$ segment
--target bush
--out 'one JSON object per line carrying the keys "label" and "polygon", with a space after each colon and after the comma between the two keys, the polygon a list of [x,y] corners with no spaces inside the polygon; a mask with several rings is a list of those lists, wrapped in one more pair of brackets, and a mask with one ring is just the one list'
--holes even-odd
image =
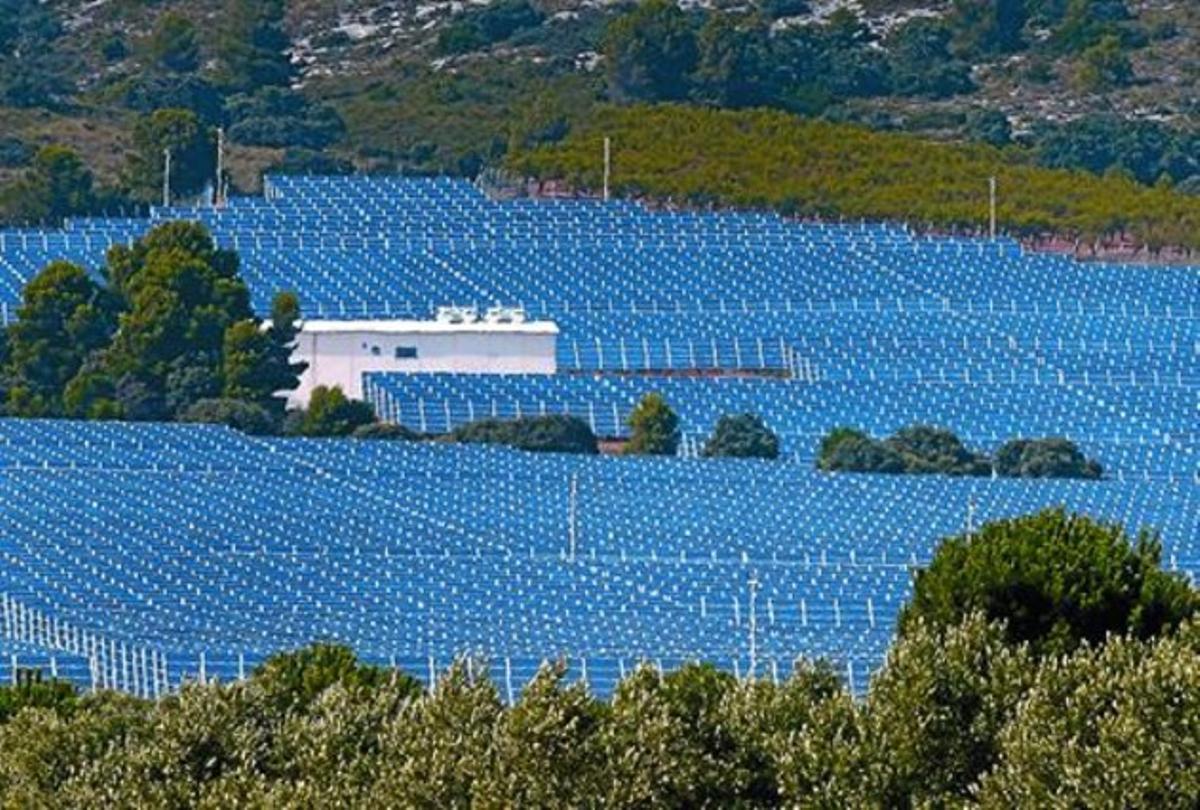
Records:
{"label": "bush", "polygon": [[723,457],[776,459],[779,454],[779,439],[758,416],[750,414],[732,415],[721,416],[710,440],[706,444],[703,453],[704,457]]}
{"label": "bush", "polygon": [[1098,461],[1087,459],[1074,443],[1064,438],[1052,437],[1041,439],[1015,439],[1004,444],[995,454],[995,469],[1000,476],[1028,478],[1060,478],[1099,479],[1104,471]]}
{"label": "bush", "polygon": [[631,429],[631,437],[625,449],[626,454],[637,455],[675,455],[680,441],[679,418],[660,394],[650,393],[643,397],[628,418],[628,424]]}
{"label": "bush", "polygon": [[523,418],[509,421],[488,419],[474,422],[455,429],[449,436],[453,441],[467,443],[492,443],[508,445],[523,450],[539,452],[560,452],[590,454],[598,454],[598,445],[596,437],[587,423],[576,417],[564,415],[549,415]]}
{"label": "bush", "polygon": [[217,398],[199,400],[183,411],[178,420],[184,422],[222,424],[253,435],[265,435],[274,432],[276,425],[269,412],[261,406],[236,399]]}
{"label": "bush", "polygon": [[0,136],[0,168],[19,168],[27,166],[31,163],[35,154],[34,148],[16,136]]}
{"label": "bush", "polygon": [[951,626],[975,610],[1004,623],[1011,642],[1029,642],[1036,652],[1057,654],[1074,650],[1081,642],[1102,643],[1111,632],[1147,638],[1168,632],[1197,611],[1197,597],[1184,578],[1160,569],[1161,545],[1157,538],[1143,531],[1132,543],[1122,528],[1056,509],[988,524],[976,533],[944,540],[927,569],[918,574],[912,600],[900,614],[901,634],[920,619],[935,627]]}
{"label": "bush", "polygon": [[986,456],[969,451],[954,434],[946,430],[923,425],[916,425],[903,429],[885,440],[878,441],[859,431],[849,428],[837,428],[823,439],[818,452],[817,467],[821,470],[896,474],[990,475],[992,466]]}
{"label": "bush", "polygon": [[351,434],[352,438],[370,440],[415,441],[421,438],[419,434],[400,424],[378,422],[357,427]]}
{"label": "bush", "polygon": [[348,436],[361,427],[376,422],[373,408],[366,402],[348,399],[340,387],[317,386],[311,393],[307,410],[300,411],[285,423],[291,432],[308,437],[325,437]]}

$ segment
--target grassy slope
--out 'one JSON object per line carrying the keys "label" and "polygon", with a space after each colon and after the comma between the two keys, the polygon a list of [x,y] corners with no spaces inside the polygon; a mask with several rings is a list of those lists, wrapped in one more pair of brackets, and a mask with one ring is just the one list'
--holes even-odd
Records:
{"label": "grassy slope", "polygon": [[987,222],[987,177],[997,175],[1001,190],[998,217],[1003,229],[1024,235],[1052,232],[1091,238],[1126,230],[1151,247],[1166,245],[1200,246],[1200,199],[1142,186],[1127,180],[1029,167],[1021,150],[933,143],[898,134],[872,132],[852,126],[803,119],[772,111],[733,112],[667,105],[654,107],[606,108],[575,128],[565,142],[510,157],[511,168],[532,177],[564,180],[583,189],[599,187],[601,144],[605,134],[614,139],[613,187],[619,192],[695,203],[774,208],[807,215],[896,220],[936,227],[973,228]]}

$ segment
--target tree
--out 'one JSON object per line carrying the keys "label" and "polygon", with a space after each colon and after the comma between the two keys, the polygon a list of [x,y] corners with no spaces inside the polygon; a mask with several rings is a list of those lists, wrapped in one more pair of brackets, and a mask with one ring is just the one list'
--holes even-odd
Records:
{"label": "tree", "polygon": [[766,32],[753,21],[739,20],[730,14],[718,13],[710,16],[697,35],[698,64],[692,76],[695,96],[700,100],[722,107],[734,108],[756,106],[767,101],[767,89],[762,75],[766,47],[765,42]]}
{"label": "tree", "polygon": [[547,415],[509,420],[479,420],[456,428],[450,435],[452,441],[466,443],[492,443],[505,444],[522,450],[538,452],[561,452],[591,454],[599,453],[597,439],[588,424],[577,417],[566,415]]}
{"label": "tree", "polygon": [[1082,52],[1075,76],[1079,88],[1087,92],[1102,92],[1127,85],[1133,80],[1133,70],[1129,59],[1123,49],[1119,38],[1114,35],[1107,35]]}
{"label": "tree", "polygon": [[115,325],[112,304],[100,287],[78,266],[62,261],[51,263],[26,285],[16,321],[9,326],[7,335],[9,384],[8,409],[13,415],[32,416],[60,415],[63,411],[62,395],[67,382],[76,375],[90,354],[106,345]]}
{"label": "tree", "polygon": [[669,100],[685,98],[687,92],[687,77],[694,69],[697,57],[695,37],[688,19],[672,0],[644,0],[635,9],[613,20],[607,28],[601,46],[605,59],[610,92],[613,97],[622,100]]}
{"label": "tree", "polygon": [[271,325],[265,331],[254,318],[232,323],[225,331],[223,350],[224,396],[259,405],[277,417],[282,417],[287,401],[279,395],[299,388],[299,377],[307,367],[307,363],[291,361],[298,329],[299,311],[298,299],[292,292],[277,294],[273,303]]}
{"label": "tree", "polygon": [[952,32],[944,21],[918,17],[902,25],[890,35],[886,43],[890,68],[891,85],[894,92],[903,95],[924,95],[934,98],[942,98],[969,91],[972,87],[969,64],[953,57],[950,48]]}
{"label": "tree", "polygon": [[198,400],[180,412],[177,417],[179,421],[191,423],[221,424],[252,435],[268,435],[274,432],[278,422],[273,415],[260,405],[238,399],[225,399],[216,398]]}
{"label": "tree", "polygon": [[998,110],[990,109],[976,109],[967,114],[964,129],[964,134],[968,139],[998,147],[1006,146],[1012,141],[1012,126],[1007,116]]}
{"label": "tree", "polygon": [[936,628],[954,624],[973,611],[981,611],[988,619],[1003,622],[1010,641],[1029,643],[1036,654],[1053,654],[1072,651],[1081,643],[1102,644],[1110,632],[1148,638],[1170,632],[1198,609],[1197,595],[1181,576],[1160,570],[1161,542],[1144,531],[1132,542],[1121,527],[1101,523],[1057,509],[990,523],[975,533],[943,540],[929,566],[918,574],[911,602],[901,611],[900,628],[902,636],[921,620]]}
{"label": "tree", "polygon": [[651,393],[644,396],[627,418],[631,434],[624,452],[633,455],[675,455],[680,441],[679,418],[659,393]]}
{"label": "tree", "polygon": [[291,43],[283,27],[284,5],[283,0],[225,0],[222,10],[220,27],[216,45],[217,72],[221,85],[231,92],[250,92],[262,87],[287,86],[295,71],[288,54]]}
{"label": "tree", "polygon": [[582,683],[564,686],[566,667],[562,664],[544,664],[530,683],[525,686],[518,701],[499,718],[492,746],[492,764],[475,788],[473,806],[481,808],[552,807],[584,807],[594,804],[602,789],[606,765],[601,743],[607,707],[592,698]]}
{"label": "tree", "polygon": [[741,414],[733,416],[724,416],[720,418],[712,436],[706,444],[703,453],[704,457],[724,457],[776,459],[779,454],[779,439],[758,416],[750,414]]}
{"label": "tree", "polygon": [[1145,642],[1116,637],[1098,650],[1085,648],[1062,661],[1045,663],[1012,721],[997,734],[998,766],[982,778],[977,797],[982,808],[1035,807],[1097,807],[1113,803],[1115,796],[1125,807],[1193,807],[1200,803],[1200,773],[1190,761],[1200,742],[1200,645],[1195,622],[1190,624],[1177,636]]}
{"label": "tree", "polygon": [[123,173],[123,182],[127,191],[136,199],[145,202],[155,202],[161,199],[166,149],[171,152],[171,170],[170,187],[172,194],[186,197],[196,195],[213,179],[215,171],[215,148],[210,130],[204,127],[195,113],[185,109],[161,109],[138,119],[133,132],[133,148],[127,158]]}
{"label": "tree", "polygon": [[23,177],[0,192],[0,216],[9,221],[27,224],[44,223],[61,224],[63,219],[93,212],[97,201],[94,191],[92,174],[77,152],[66,147],[52,145],[40,148]]}
{"label": "tree", "polygon": [[234,324],[253,320],[247,287],[239,275],[237,254],[217,249],[206,229],[198,223],[170,222],[156,227],[131,248],[120,246],[111,249],[105,271],[111,292],[124,303],[119,326],[105,355],[105,370],[114,381],[129,377],[143,385],[159,412],[154,418],[168,417],[167,396],[170,392],[175,412],[185,410],[191,403],[184,394],[183,383],[195,396],[207,396],[213,377],[196,382],[204,373],[187,368],[207,368],[219,380],[222,373],[226,331]]}
{"label": "tree", "polygon": [[1067,439],[1054,437],[1034,440],[1018,439],[1009,441],[998,450],[995,456],[995,469],[999,475],[1011,477],[1036,478],[1068,478],[1099,479],[1103,474],[1103,469],[1097,461],[1087,459],[1075,444]]}
{"label": "tree", "polygon": [[404,684],[407,692],[414,696],[424,691],[419,683],[409,676],[392,672],[383,668],[361,663],[350,648],[344,645],[328,643],[315,643],[298,650],[272,655],[254,670],[253,676],[256,686],[263,690],[278,712],[299,711],[311,706],[324,692],[335,685],[351,689],[376,688],[389,681],[398,681]]}
{"label": "tree", "polygon": [[968,804],[976,781],[993,767],[998,758],[996,737],[1017,709],[1035,675],[1036,667],[1027,648],[1010,644],[1002,625],[988,622],[976,612],[951,625],[935,627],[916,619],[893,645],[885,665],[873,680],[864,708],[863,758],[874,765],[869,791],[880,806],[892,807],[950,807]]}
{"label": "tree", "polygon": [[298,429],[300,435],[314,437],[347,436],[359,427],[376,422],[374,411],[369,404],[361,401],[348,399],[340,387],[317,386],[311,393],[307,409],[303,413]]}
{"label": "tree", "polygon": [[960,55],[970,58],[1006,53],[1019,50],[1023,47],[1023,29],[1027,20],[1026,0],[954,0],[950,24],[955,33],[954,43],[956,52]]}
{"label": "tree", "polygon": [[184,16],[173,12],[168,12],[158,17],[154,28],[145,45],[145,56],[152,65],[180,73],[194,72],[199,66],[199,48],[194,25],[191,20]]}
{"label": "tree", "polygon": [[0,104],[17,107],[54,106],[73,91],[69,75],[69,60],[56,42],[63,32],[63,27],[54,8],[37,0],[0,0]]}

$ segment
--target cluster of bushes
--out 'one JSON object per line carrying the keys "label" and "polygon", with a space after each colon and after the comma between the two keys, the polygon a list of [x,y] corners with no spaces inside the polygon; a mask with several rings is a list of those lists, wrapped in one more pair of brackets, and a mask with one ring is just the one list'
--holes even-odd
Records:
{"label": "cluster of bushes", "polygon": [[583,684],[567,682],[562,665],[546,664],[510,706],[480,661],[459,660],[428,693],[411,676],[362,664],[345,648],[321,644],[271,658],[242,683],[194,685],[152,704],[107,692],[84,697],[45,682],[0,689],[0,797],[6,805],[57,807],[743,807],[1106,807],[1191,807],[1200,802],[1200,776],[1188,758],[1200,745],[1200,628],[1193,621],[1197,595],[1184,581],[1159,569],[1155,541],[1141,537],[1133,547],[1121,530],[1055,511],[984,527],[977,538],[958,538],[918,581],[892,650],[862,699],[850,695],[835,668],[802,661],[778,683],[764,677],[742,679],[697,663],[666,673],[644,665],[624,677],[609,700],[597,700]]}
{"label": "cluster of bushes", "polygon": [[878,440],[857,429],[843,427],[834,429],[821,440],[816,463],[818,468],[827,471],[864,472],[890,474],[939,474],[965,476],[999,476],[1025,478],[1064,478],[1099,479],[1104,471],[1098,462],[1086,458],[1075,444],[1064,438],[1014,439],[1003,445],[993,457],[969,449],[950,431],[925,425],[914,425],[898,431],[888,438]]}

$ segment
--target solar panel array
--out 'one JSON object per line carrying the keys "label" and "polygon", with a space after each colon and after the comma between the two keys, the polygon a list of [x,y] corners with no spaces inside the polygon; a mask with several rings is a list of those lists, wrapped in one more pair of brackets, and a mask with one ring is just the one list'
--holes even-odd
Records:
{"label": "solar panel array", "polygon": [[[432,433],[484,416],[574,412],[605,436],[623,436],[630,407],[647,391],[661,391],[680,413],[687,452],[695,454],[719,415],[757,412],[781,435],[787,460],[778,463],[534,456],[496,449],[253,438],[209,427],[0,421],[0,655],[49,667],[81,682],[155,695],[191,676],[236,677],[271,652],[323,637],[348,642],[371,661],[401,665],[424,678],[462,651],[484,654],[501,684],[516,689],[542,658],[562,655],[602,693],[637,660],[707,659],[736,671],[776,672],[798,655],[829,656],[859,690],[885,651],[915,563],[927,561],[938,538],[976,522],[1056,504],[1164,533],[1168,565],[1195,573],[1200,519],[1200,270],[1077,263],[1059,256],[1026,254],[1012,242],[920,237],[894,225],[793,223],[768,214],[656,212],[628,202],[490,200],[468,183],[444,179],[272,178],[265,198],[232,200],[226,209],[157,209],[149,220],[77,219],[54,231],[0,231],[0,308],[10,316],[24,281],[52,258],[67,258],[96,269],[107,246],[136,239],[154,222],[186,217],[207,222],[222,245],[236,248],[260,311],[279,288],[297,290],[308,314],[325,317],[430,316],[438,305],[520,305],[561,325],[558,376],[368,375],[365,386],[380,415]],[[917,421],[944,425],[983,450],[1016,436],[1066,434],[1107,467],[1101,483],[822,475],[810,465],[819,437],[834,424],[855,424],[880,435]]]}

